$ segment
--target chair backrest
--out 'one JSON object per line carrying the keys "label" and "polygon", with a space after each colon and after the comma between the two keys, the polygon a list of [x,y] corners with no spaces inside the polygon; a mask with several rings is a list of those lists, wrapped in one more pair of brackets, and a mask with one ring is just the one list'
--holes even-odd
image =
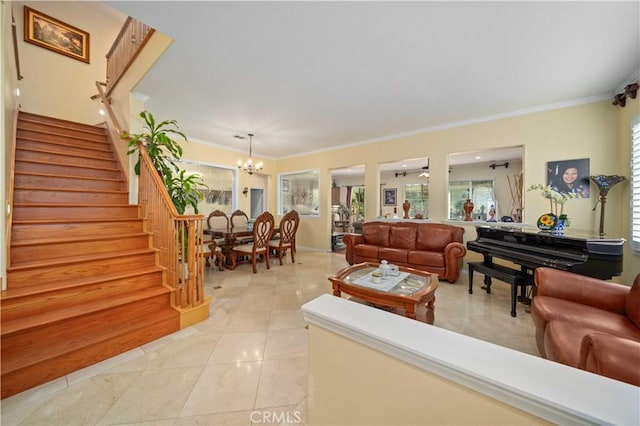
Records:
{"label": "chair backrest", "polygon": [[272,236],[275,225],[274,217],[271,213],[264,211],[255,221],[253,227],[253,238],[254,242],[253,245],[254,251],[268,247],[269,242]]}
{"label": "chair backrest", "polygon": [[233,231],[233,229],[246,228],[248,220],[249,220],[247,214],[241,210],[235,210],[231,215],[231,227]]}
{"label": "chair backrest", "polygon": [[229,218],[225,213],[220,210],[216,210],[209,214],[207,221],[207,225],[208,229],[224,229],[229,230]]}
{"label": "chair backrest", "polygon": [[280,238],[280,245],[293,243],[298,228],[299,222],[299,215],[294,209],[284,215],[281,220],[279,228]]}

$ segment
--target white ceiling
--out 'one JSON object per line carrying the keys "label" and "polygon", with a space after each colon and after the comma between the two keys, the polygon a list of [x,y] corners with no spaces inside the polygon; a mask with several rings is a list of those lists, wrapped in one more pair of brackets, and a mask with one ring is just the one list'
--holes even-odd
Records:
{"label": "white ceiling", "polygon": [[314,2],[245,2],[111,1],[107,4],[148,24],[175,39],[173,44],[135,90],[149,97],[146,107],[160,119],[176,119],[188,137],[246,153],[249,143],[233,137],[254,132],[253,153],[276,159],[472,122],[488,118],[609,98],[617,88],[640,69],[640,33],[639,2]]}

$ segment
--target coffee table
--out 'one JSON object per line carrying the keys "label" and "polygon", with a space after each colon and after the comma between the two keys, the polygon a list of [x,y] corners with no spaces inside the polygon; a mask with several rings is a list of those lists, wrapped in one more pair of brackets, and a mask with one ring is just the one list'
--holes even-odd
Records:
{"label": "coffee table", "polygon": [[404,308],[406,317],[416,319],[416,307],[420,304],[426,304],[427,312],[426,319],[428,324],[433,324],[434,320],[435,300],[435,292],[438,286],[438,275],[427,272],[406,267],[399,267],[399,276],[382,279],[379,284],[373,283],[371,279],[371,274],[378,270],[379,265],[374,263],[362,263],[347,267],[339,271],[333,276],[329,278],[333,287],[333,295],[340,297],[344,293],[371,303],[393,308]]}

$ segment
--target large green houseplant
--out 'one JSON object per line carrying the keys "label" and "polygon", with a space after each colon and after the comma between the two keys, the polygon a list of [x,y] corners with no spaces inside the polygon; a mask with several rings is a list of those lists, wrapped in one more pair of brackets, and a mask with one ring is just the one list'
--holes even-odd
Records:
{"label": "large green houseplant", "polygon": [[187,207],[191,206],[196,214],[198,213],[198,202],[204,198],[202,191],[206,186],[200,174],[189,174],[179,168],[176,163],[182,157],[183,151],[179,143],[171,137],[178,136],[188,143],[186,135],[179,130],[176,120],[166,120],[157,122],[152,113],[143,110],[139,115],[145,121],[144,132],[130,135],[128,155],[138,153],[138,160],[134,168],[136,174],[140,175],[140,157],[138,141],[144,146],[155,168],[161,177],[174,204],[179,214],[184,214]]}

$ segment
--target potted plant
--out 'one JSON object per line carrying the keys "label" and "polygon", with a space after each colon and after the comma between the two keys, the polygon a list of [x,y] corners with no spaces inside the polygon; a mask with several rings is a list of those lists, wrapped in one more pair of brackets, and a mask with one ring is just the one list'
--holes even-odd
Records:
{"label": "potted plant", "polygon": [[[138,151],[138,142],[140,141],[145,147],[149,155],[156,170],[164,177],[172,174],[173,171],[179,171],[178,166],[174,163],[182,157],[182,148],[176,141],[171,138],[171,135],[176,135],[188,142],[187,138],[184,133],[178,130],[178,126],[176,120],[167,120],[157,123],[153,115],[147,111],[143,111],[139,114],[145,122],[145,132],[138,134],[130,135],[129,149],[128,154],[130,155]],[[140,173],[140,157],[134,168],[136,175]]]}
{"label": "potted plant", "polygon": [[191,206],[196,214],[198,214],[198,204],[204,197],[201,189],[207,188],[200,174],[195,173],[187,174],[185,170],[181,170],[175,175],[168,175],[163,179],[168,192],[179,214],[184,214],[187,206]]}

